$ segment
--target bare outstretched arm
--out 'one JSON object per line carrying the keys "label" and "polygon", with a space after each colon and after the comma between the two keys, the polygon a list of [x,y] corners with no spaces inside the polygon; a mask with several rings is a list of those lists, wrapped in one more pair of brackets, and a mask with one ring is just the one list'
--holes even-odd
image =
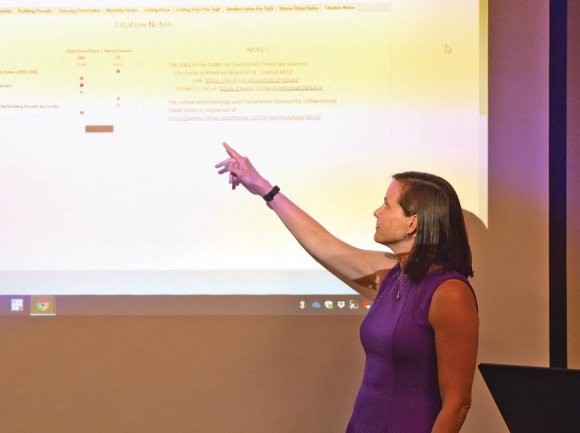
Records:
{"label": "bare outstretched arm", "polygon": [[[317,261],[328,270],[362,295],[370,299],[374,299],[379,285],[388,270],[397,263],[395,256],[386,252],[363,250],[352,246],[335,237],[320,224],[283,194],[279,191],[268,204],[275,212],[291,233],[308,253]],[[234,190],[240,185],[253,194],[263,196],[269,193],[274,186],[259,174],[248,158],[240,155],[224,142],[224,146],[229,157],[216,165],[219,174],[229,173],[229,181]]]}

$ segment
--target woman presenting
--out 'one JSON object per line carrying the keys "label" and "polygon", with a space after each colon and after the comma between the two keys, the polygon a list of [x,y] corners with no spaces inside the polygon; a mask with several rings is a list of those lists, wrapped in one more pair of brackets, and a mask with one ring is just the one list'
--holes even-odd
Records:
{"label": "woman presenting", "polygon": [[375,301],[361,325],[360,335],[366,358],[364,375],[346,431],[352,433],[459,433],[471,403],[471,391],[476,363],[478,339],[478,317],[476,299],[468,280],[473,274],[470,249],[461,206],[456,193],[449,183],[440,177],[426,173],[410,172],[395,174],[387,189],[383,202],[373,215],[377,218],[374,240],[390,249],[393,253],[363,250],[347,244],[334,236],[258,173],[249,160],[224,143],[228,158],[216,165],[219,174],[228,173],[232,190],[241,185],[253,194],[262,196],[305,250],[325,268],[363,296]]}

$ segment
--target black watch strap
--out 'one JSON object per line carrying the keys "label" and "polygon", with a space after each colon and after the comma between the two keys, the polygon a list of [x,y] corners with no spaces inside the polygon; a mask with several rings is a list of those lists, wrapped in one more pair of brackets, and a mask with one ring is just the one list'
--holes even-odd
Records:
{"label": "black watch strap", "polygon": [[277,185],[275,186],[274,186],[270,192],[263,196],[262,196],[265,201],[268,202],[272,201],[275,196],[280,190],[280,189]]}

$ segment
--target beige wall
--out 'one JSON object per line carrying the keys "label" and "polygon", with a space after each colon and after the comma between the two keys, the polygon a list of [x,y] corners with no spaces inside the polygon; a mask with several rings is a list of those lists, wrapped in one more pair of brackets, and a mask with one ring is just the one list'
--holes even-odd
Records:
{"label": "beige wall", "polygon": [[573,0],[568,0],[568,7],[569,18],[568,25],[568,132],[568,152],[567,181],[568,187],[567,194],[568,198],[567,221],[568,236],[567,249],[568,303],[568,342],[569,368],[580,369],[580,231],[580,2]]}
{"label": "beige wall", "polygon": [[[548,26],[548,1],[491,0],[489,4],[490,84],[489,172],[490,208],[489,229],[482,240],[475,243],[477,255],[475,286],[479,297],[481,328],[479,362],[549,366],[548,289]],[[462,432],[485,433],[508,432],[479,374],[476,374],[473,408]]]}
{"label": "beige wall", "polygon": [[[330,433],[344,431],[361,377],[364,359],[358,339],[359,317],[191,317],[112,317],[0,318],[0,431],[12,433],[115,432],[288,433]],[[473,243],[476,274],[473,283],[478,295],[481,318],[480,362],[489,362],[548,366],[548,355],[547,183],[548,171],[548,0],[490,0],[490,158],[489,229],[470,216],[469,228]],[[476,377],[473,408],[463,432],[470,433],[508,432],[478,373]]]}

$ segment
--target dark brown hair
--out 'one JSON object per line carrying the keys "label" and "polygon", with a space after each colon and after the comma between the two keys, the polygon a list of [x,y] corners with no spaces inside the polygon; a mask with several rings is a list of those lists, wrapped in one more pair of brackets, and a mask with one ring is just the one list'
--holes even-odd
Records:
{"label": "dark brown hair", "polygon": [[392,177],[403,184],[399,202],[406,216],[417,215],[417,228],[414,245],[402,270],[405,275],[413,282],[420,282],[427,274],[431,266],[436,265],[440,266],[446,271],[456,271],[467,277],[473,276],[472,259],[463,213],[458,196],[452,186],[442,178],[431,174],[418,172],[402,172]]}

